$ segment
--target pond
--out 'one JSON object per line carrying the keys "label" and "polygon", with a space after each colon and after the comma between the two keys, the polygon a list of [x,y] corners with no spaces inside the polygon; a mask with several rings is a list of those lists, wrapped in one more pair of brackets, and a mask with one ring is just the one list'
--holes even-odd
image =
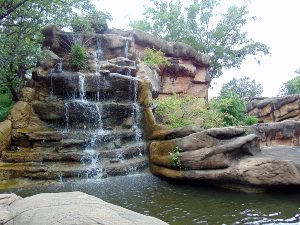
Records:
{"label": "pond", "polygon": [[13,192],[23,197],[30,196],[38,193],[47,192],[81,191],[98,197],[106,201],[146,215],[150,215],[156,217],[173,225],[212,224],[212,225],[225,224],[300,224],[300,193],[269,193],[249,194],[209,187],[201,187],[175,183],[161,179],[150,174],[149,173],[94,180],[82,180],[56,183],[45,186],[26,188],[4,190],[0,190],[1,193],[8,193]]}

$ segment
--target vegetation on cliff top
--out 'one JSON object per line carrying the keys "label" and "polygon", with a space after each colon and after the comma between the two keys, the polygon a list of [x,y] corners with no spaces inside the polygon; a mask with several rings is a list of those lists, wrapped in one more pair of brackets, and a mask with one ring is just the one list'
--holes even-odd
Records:
{"label": "vegetation on cliff top", "polygon": [[225,13],[219,11],[220,5],[226,1],[219,0],[205,0],[193,1],[186,7],[182,6],[183,1],[177,0],[168,1],[164,0],[151,0],[153,6],[148,6],[144,12],[144,19],[138,21],[134,21],[129,24],[133,27],[148,32],[165,39],[169,41],[180,41],[190,45],[200,52],[212,56],[210,74],[212,78],[218,77],[222,74],[222,70],[235,67],[239,67],[247,56],[251,55],[257,57],[262,55],[269,54],[269,49],[265,44],[252,40],[243,29],[247,23],[257,19],[249,14],[246,3],[242,5],[233,5],[229,7]]}

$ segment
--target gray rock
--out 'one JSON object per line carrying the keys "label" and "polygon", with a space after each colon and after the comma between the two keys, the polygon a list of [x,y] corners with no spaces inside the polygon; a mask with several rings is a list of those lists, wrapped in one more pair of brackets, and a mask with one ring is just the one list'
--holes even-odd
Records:
{"label": "gray rock", "polygon": [[[2,225],[48,225],[52,224],[79,225],[91,225],[95,224],[112,225],[128,225],[132,224],[155,225],[166,225],[167,223],[153,217],[143,215],[106,202],[100,199],[81,192],[68,192],[64,193],[45,193],[36,195],[15,201],[10,204],[5,203],[1,204],[1,199],[2,195],[0,195],[0,207],[3,206],[7,207],[7,212],[0,213],[0,221],[3,221]],[[8,195],[12,198],[15,198],[15,195]],[[7,194],[2,197],[7,198]]]}

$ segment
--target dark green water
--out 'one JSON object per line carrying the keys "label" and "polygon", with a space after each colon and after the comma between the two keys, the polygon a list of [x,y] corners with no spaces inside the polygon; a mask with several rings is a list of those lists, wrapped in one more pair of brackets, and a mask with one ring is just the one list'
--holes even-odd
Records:
{"label": "dark green water", "polygon": [[300,193],[288,193],[248,194],[207,187],[197,187],[188,185],[178,184],[166,181],[148,174],[136,175],[110,178],[101,180],[82,180],[74,182],[64,182],[44,187],[38,187],[26,189],[13,189],[0,192],[5,193],[13,192],[24,197],[44,192],[81,191],[101,198],[106,201],[146,215],[154,216],[171,224],[178,225],[207,224],[215,225],[222,224],[300,224]]}

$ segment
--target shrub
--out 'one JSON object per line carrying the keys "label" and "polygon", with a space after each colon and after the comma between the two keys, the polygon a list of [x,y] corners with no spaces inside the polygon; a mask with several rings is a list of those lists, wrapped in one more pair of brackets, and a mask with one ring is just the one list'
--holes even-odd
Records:
{"label": "shrub", "polygon": [[148,48],[146,48],[145,51],[145,58],[143,60],[145,63],[151,66],[152,65],[168,65],[170,64],[165,56],[165,54],[161,51],[160,50],[158,51]]}
{"label": "shrub", "polygon": [[176,128],[193,124],[198,125],[206,129],[217,127],[235,126],[252,125],[258,122],[258,118],[254,117],[246,116],[245,111],[245,104],[236,93],[228,93],[228,95],[213,99],[206,103],[201,99],[197,97],[176,95],[176,94],[160,99],[156,100],[157,106],[156,112],[158,121],[171,128]]}
{"label": "shrub", "polygon": [[173,151],[168,154],[170,154],[171,166],[176,169],[178,169],[176,168],[181,169],[182,167],[182,165],[180,159],[180,152],[182,151],[177,145],[176,147]]}
{"label": "shrub", "polygon": [[6,119],[10,112],[10,111],[14,104],[14,101],[12,99],[12,94],[9,89],[9,88],[5,86],[1,86],[3,87],[0,87],[0,122]]}
{"label": "shrub", "polygon": [[85,49],[78,44],[74,44],[72,47],[70,55],[69,62],[72,68],[76,71],[81,70],[86,68],[87,64]]}

